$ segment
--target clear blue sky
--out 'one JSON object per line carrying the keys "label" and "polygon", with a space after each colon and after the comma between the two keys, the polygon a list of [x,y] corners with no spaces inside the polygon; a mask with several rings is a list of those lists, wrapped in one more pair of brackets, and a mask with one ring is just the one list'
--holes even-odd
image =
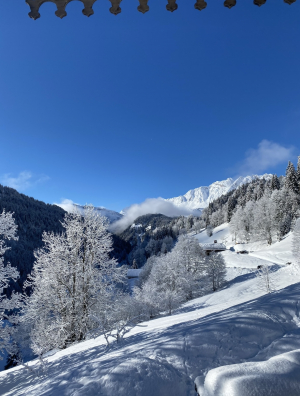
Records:
{"label": "clear blue sky", "polygon": [[[225,8],[222,1],[210,0],[202,13],[194,9],[194,1],[178,0],[178,10],[173,13],[165,11],[166,0],[149,1],[150,11],[144,15],[136,11],[137,1],[125,0],[121,3],[122,13],[117,16],[109,14],[110,2],[98,0],[94,6],[95,13],[90,19],[82,15],[82,2],[73,2],[67,8],[68,16],[61,20],[54,15],[55,5],[47,3],[41,7],[41,18],[35,22],[27,16],[29,8],[24,1],[2,0],[0,17],[0,162],[0,181],[5,184],[18,183],[20,191],[50,203],[67,198],[79,203],[91,203],[117,210],[150,197],[174,197],[190,189],[248,171],[284,173],[288,156],[295,160],[300,144],[300,0],[290,6],[279,0],[269,0],[261,7],[254,6],[252,0],[237,1],[237,6],[230,10]],[[279,159],[264,163],[261,157],[266,150]],[[255,169],[256,161],[263,163]]]}

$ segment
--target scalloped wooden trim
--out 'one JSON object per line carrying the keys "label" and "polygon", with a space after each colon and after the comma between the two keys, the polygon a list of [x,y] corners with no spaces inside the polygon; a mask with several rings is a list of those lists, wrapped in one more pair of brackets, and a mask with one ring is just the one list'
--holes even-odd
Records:
{"label": "scalloped wooden trim", "polygon": [[[73,1],[81,1],[85,7],[82,11],[83,15],[88,17],[94,14],[93,7],[94,3],[98,0],[25,0],[30,8],[29,17],[35,20],[41,17],[39,12],[41,5],[48,2],[52,2],[57,6],[57,10],[55,11],[56,17],[63,18],[67,15],[66,8],[69,3]],[[111,3],[110,12],[115,15],[118,15],[121,11],[120,4],[122,0],[109,0]],[[148,0],[139,0],[139,5],[136,9],[143,14],[149,11]],[[166,10],[172,12],[178,9],[178,4],[177,6],[176,0],[167,0]],[[194,3],[194,8],[201,11],[207,7],[207,4],[205,0],[197,0],[195,4]],[[224,6],[230,9],[231,8],[236,5],[236,0],[224,0]],[[260,6],[266,3],[266,0],[254,0],[253,3],[258,6]],[[297,0],[284,0],[284,2],[290,5],[294,3]]]}

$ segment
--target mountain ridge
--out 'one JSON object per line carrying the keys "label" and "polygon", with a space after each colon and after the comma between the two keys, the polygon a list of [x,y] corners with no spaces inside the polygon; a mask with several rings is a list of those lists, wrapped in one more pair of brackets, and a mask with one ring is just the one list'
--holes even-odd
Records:
{"label": "mountain ridge", "polygon": [[201,210],[207,207],[209,204],[211,202],[223,195],[237,188],[242,185],[250,182],[256,179],[264,179],[268,180],[272,178],[272,174],[265,174],[261,175],[241,176],[235,179],[231,178],[221,181],[217,181],[213,183],[208,186],[201,186],[197,188],[189,190],[186,194],[178,196],[173,198],[165,199],[166,201],[171,202],[178,207],[183,207],[192,210]]}
{"label": "mountain ridge", "polygon": [[[123,216],[123,214],[107,208],[101,206],[99,207],[94,207],[95,211],[100,215],[107,218],[110,224],[121,219]],[[84,210],[84,206],[73,202],[74,201],[68,200],[64,202],[59,204],[54,204],[60,207],[66,211],[70,213],[78,211],[79,213],[83,213]]]}

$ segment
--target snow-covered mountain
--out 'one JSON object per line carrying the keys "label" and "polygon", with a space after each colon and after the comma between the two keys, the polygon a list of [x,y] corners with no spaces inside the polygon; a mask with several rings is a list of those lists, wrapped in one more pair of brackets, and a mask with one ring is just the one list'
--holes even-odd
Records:
{"label": "snow-covered mountain", "polygon": [[[121,213],[108,209],[104,207],[95,207],[94,209],[102,216],[108,218],[109,222],[112,223],[116,221],[121,219],[123,216]],[[74,205],[79,211],[83,211],[83,206],[75,204]]]}
{"label": "snow-covered mountain", "polygon": [[[94,209],[102,216],[106,217],[109,221],[110,224],[121,219],[123,216],[123,214],[117,212],[106,208],[104,207],[95,207]],[[56,205],[61,207],[62,208],[66,211],[70,213],[77,211],[81,212],[82,213],[84,209],[84,206],[77,204],[70,200],[65,200],[61,203]]]}
{"label": "snow-covered mountain", "polygon": [[257,178],[260,179],[266,179],[268,180],[273,176],[269,174],[265,174],[260,176],[256,175],[249,176],[243,177],[242,176],[235,179],[229,178],[225,180],[221,181],[217,181],[208,186],[204,186],[188,191],[186,194],[176,197],[165,200],[171,202],[175,205],[179,207],[183,207],[192,210],[198,209],[202,209],[208,206],[210,202],[231,191],[237,188],[242,185],[250,182]]}

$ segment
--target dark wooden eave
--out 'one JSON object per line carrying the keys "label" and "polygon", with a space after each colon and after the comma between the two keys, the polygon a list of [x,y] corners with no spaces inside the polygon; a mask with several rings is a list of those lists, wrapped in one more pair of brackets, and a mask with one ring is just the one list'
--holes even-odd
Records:
{"label": "dark wooden eave", "polygon": [[[66,7],[70,2],[75,0],[27,0],[26,2],[29,6],[31,10],[29,13],[30,18],[37,20],[40,16],[39,10],[42,4],[49,2],[56,4],[57,8],[55,15],[61,18],[67,16]],[[82,13],[86,16],[91,16],[94,12],[92,8],[94,3],[98,0],[76,0],[82,2],[84,6]],[[109,0],[111,4],[110,12],[115,15],[119,14],[121,11],[120,4],[122,0]],[[148,0],[139,0],[139,5],[137,8],[139,12],[145,13],[149,11]],[[166,10],[173,12],[173,11],[177,10],[178,6],[175,0],[167,0]],[[201,11],[206,8],[207,4],[205,0],[197,0],[195,4],[194,3],[194,8]],[[236,0],[224,0],[224,6],[230,9],[231,8],[236,5]],[[260,6],[266,3],[266,0],[254,0],[253,3],[258,6]],[[284,2],[290,5],[297,0],[284,0]]]}

